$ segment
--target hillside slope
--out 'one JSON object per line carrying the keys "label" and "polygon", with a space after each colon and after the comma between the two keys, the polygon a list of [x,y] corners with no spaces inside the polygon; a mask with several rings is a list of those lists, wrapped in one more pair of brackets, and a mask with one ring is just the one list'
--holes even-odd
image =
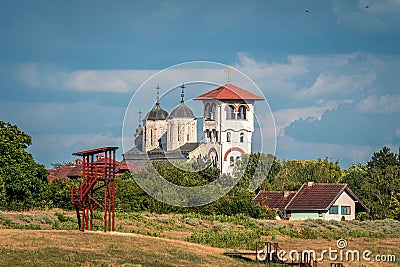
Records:
{"label": "hillside slope", "polygon": [[26,230],[0,229],[0,266],[7,266],[254,266],[252,264],[227,257],[222,254],[227,250],[182,241],[127,233],[113,233],[91,232],[44,230]]}

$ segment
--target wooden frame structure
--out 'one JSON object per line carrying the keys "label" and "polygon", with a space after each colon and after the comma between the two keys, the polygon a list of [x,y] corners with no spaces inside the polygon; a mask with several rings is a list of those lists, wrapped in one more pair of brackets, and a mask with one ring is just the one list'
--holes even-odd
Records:
{"label": "wooden frame structure", "polygon": [[118,147],[105,147],[74,153],[72,154],[76,156],[82,156],[82,164],[83,168],[82,179],[82,183],[80,187],[71,189],[71,201],[74,202],[77,214],[78,223],[80,231],[93,230],[93,211],[99,207],[103,209],[104,213],[103,222],[104,232],[110,231],[114,231],[115,225],[114,221],[115,215],[115,182],[116,166],[115,153]]}

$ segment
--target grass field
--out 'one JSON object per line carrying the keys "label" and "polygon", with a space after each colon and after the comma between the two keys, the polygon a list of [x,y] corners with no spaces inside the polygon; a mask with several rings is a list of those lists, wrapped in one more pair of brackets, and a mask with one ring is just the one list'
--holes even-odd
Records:
{"label": "grass field", "polygon": [[[249,249],[254,250],[255,240],[261,246],[264,241],[278,242],[280,247],[288,251],[295,249],[301,251],[305,249],[319,251],[323,249],[336,248],[336,239],[345,238],[348,243],[347,249],[363,251],[368,249],[373,252],[372,257],[377,254],[386,255],[395,255],[396,263],[368,262],[347,262],[344,266],[400,266],[400,221],[352,222],[327,222],[321,221],[285,222],[257,220],[243,216],[202,216],[198,214],[174,214],[162,215],[146,213],[118,213],[116,219],[117,231],[113,233],[103,233],[101,227],[96,226],[97,231],[83,233],[77,230],[74,212],[65,212],[60,210],[36,211],[19,213],[13,212],[0,212],[0,266],[258,266],[262,265],[225,256],[223,252]],[[101,213],[96,215],[95,225],[101,225]],[[329,266],[330,262],[325,260],[317,266]]]}

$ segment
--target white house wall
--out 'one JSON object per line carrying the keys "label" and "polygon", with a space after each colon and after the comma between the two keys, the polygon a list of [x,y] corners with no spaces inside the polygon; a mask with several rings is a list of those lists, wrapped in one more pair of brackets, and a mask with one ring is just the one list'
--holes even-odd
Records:
{"label": "white house wall", "polygon": [[[325,218],[327,220],[336,220],[340,221],[344,215],[345,220],[354,220],[355,218],[355,203],[353,199],[344,191],[335,202],[333,205],[337,205],[338,207],[338,214],[330,214],[329,211],[326,213]],[[347,215],[341,214],[341,206],[350,206],[350,215]]]}

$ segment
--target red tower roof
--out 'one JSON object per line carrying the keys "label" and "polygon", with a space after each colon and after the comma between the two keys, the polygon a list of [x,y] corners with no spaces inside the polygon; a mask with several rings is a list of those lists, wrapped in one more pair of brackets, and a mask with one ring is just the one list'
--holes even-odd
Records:
{"label": "red tower roof", "polygon": [[219,87],[215,89],[205,93],[195,98],[195,100],[215,99],[220,100],[264,100],[264,99],[254,94],[236,86],[231,84],[226,84],[224,85]]}

